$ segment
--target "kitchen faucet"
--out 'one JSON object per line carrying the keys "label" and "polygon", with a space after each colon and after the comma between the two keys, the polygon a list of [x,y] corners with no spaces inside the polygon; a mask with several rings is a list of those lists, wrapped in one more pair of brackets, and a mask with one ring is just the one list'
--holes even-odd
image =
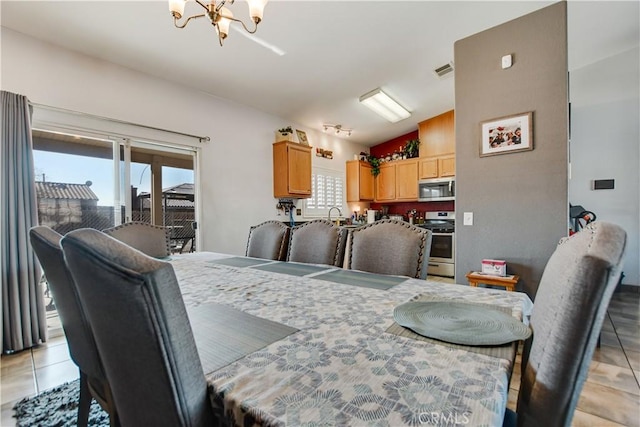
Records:
{"label": "kitchen faucet", "polygon": [[336,207],[338,206],[334,206],[330,208],[328,214],[328,220],[331,221],[331,213],[333,209],[337,209],[338,210],[338,214],[339,216],[337,221],[336,221],[339,226],[339,219],[342,215],[340,208]]}

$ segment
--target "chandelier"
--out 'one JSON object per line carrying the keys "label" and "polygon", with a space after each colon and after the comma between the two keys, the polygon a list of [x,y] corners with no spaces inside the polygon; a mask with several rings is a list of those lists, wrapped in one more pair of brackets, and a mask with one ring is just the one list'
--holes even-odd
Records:
{"label": "chandelier", "polygon": [[329,129],[331,129],[335,130],[335,134],[338,135],[342,134],[346,134],[346,136],[351,136],[352,130],[353,129],[348,129],[344,128],[341,124],[334,124],[336,125],[330,124],[323,124],[323,129],[326,133]]}
{"label": "chandelier", "polygon": [[235,0],[211,0],[207,5],[199,0],[194,0],[207,12],[200,14],[194,15],[187,17],[180,25],[179,20],[183,17],[185,6],[188,0],[169,0],[169,7],[174,20],[175,27],[182,29],[193,19],[201,18],[206,16],[215,28],[217,33],[220,46],[222,46],[224,40],[228,35],[231,22],[239,22],[246,31],[251,34],[255,33],[258,25],[262,20],[264,8],[268,0],[248,0],[249,13],[254,23],[254,27],[251,31],[242,20],[234,18],[233,13],[225,5],[232,5]]}

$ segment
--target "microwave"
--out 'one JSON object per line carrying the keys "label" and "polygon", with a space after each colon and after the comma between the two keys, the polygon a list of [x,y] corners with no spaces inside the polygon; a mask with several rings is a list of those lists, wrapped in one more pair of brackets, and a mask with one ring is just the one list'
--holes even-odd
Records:
{"label": "microwave", "polygon": [[418,181],[418,201],[448,201],[455,200],[455,178],[439,178],[437,179],[426,179]]}

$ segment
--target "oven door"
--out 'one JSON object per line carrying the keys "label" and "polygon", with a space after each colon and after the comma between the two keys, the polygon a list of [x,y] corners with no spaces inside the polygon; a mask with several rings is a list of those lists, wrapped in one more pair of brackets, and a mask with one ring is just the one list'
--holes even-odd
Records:
{"label": "oven door", "polygon": [[455,250],[454,233],[433,233],[432,236],[431,250],[429,258],[429,261],[448,263],[454,264]]}

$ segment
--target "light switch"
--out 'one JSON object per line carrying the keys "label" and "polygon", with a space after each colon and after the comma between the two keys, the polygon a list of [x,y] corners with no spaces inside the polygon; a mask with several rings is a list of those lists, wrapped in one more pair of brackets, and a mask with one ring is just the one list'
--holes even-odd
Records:
{"label": "light switch", "polygon": [[463,219],[463,225],[469,225],[469,226],[473,225],[473,212],[464,212]]}
{"label": "light switch", "polygon": [[502,68],[505,69],[510,68],[512,65],[512,55],[510,54],[502,57]]}

